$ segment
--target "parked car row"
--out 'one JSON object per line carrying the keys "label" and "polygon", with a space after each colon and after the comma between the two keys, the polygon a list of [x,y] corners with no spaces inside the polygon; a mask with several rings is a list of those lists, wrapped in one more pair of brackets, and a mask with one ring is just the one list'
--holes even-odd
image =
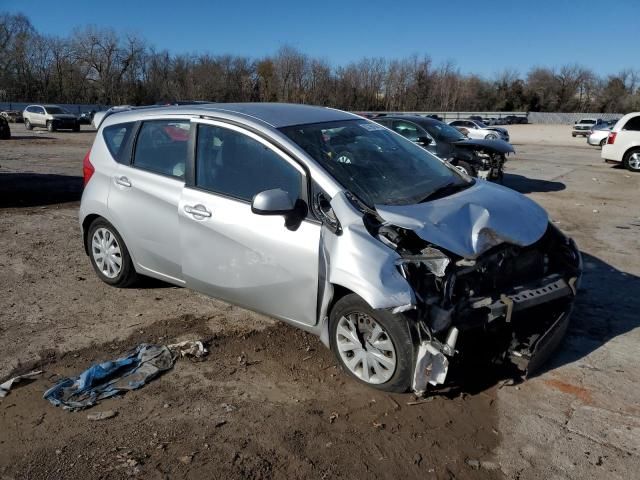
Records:
{"label": "parked car row", "polygon": [[489,126],[500,125],[523,124],[528,124],[528,120],[527,116],[515,115],[509,115],[502,117],[483,117],[476,115],[471,115],[469,119],[481,122]]}
{"label": "parked car row", "polygon": [[429,117],[413,115],[391,115],[373,119],[377,122],[389,128],[453,165],[465,174],[490,180],[502,181],[506,155],[516,152],[511,145],[505,141],[493,139],[470,139],[457,129],[447,124]]}
{"label": "parked car row", "polygon": [[[587,137],[591,136],[594,131],[607,129],[613,126],[619,119],[609,120],[604,120],[600,118],[583,118],[573,123],[572,132],[571,131],[572,137],[580,136]],[[591,144],[595,144],[590,142],[589,142]]]}
{"label": "parked car row", "polygon": [[5,119],[8,123],[24,123],[26,128],[30,130],[34,127],[43,127],[51,131],[68,129],[69,130],[78,131],[81,124],[91,124],[95,111],[87,111],[77,115],[71,113],[62,107],[55,105],[30,105],[26,107],[24,111],[12,110],[7,110],[0,112],[0,117]]}
{"label": "parked car row", "polygon": [[465,120],[455,120],[448,123],[470,138],[475,139],[479,139],[494,140],[498,139],[509,142],[509,136],[508,132],[505,128],[499,127],[489,126],[483,123],[482,121],[469,118]]}

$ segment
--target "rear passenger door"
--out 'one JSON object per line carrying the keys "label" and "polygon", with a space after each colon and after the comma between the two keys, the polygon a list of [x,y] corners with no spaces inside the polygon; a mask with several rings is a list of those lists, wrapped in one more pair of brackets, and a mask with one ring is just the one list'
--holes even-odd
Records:
{"label": "rear passenger door", "polygon": [[259,215],[252,212],[251,201],[256,194],[266,190],[279,188],[287,192],[292,200],[305,201],[307,194],[307,179],[304,169],[282,151],[257,135],[242,128],[216,121],[203,121],[197,125],[196,152],[194,162],[190,167],[179,210],[183,273],[187,286],[220,299],[288,321],[311,325],[316,324],[317,304],[320,222],[310,218],[303,219],[300,224],[287,228],[284,217]]}
{"label": "rear passenger door", "polygon": [[128,158],[121,159],[111,183],[108,205],[140,273],[179,284],[183,283],[180,259],[180,243],[178,219],[178,206],[183,186],[190,134],[190,120],[173,118],[143,121],[135,125],[135,134]]}

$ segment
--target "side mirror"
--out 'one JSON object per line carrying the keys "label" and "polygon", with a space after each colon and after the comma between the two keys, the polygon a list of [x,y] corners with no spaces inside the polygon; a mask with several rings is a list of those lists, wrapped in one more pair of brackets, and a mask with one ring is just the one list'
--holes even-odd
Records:
{"label": "side mirror", "polygon": [[432,143],[432,139],[428,137],[424,136],[422,136],[418,138],[416,143],[420,144],[421,145],[429,145]]}
{"label": "side mirror", "polygon": [[252,200],[251,209],[254,214],[263,215],[287,215],[295,211],[295,206],[294,201],[292,200],[287,192],[281,189],[271,189],[256,194]]}

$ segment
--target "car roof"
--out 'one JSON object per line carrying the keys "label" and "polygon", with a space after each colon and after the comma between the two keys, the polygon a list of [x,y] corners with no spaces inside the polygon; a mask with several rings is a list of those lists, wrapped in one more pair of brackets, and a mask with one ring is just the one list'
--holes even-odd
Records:
{"label": "car roof", "polygon": [[258,120],[274,128],[278,128],[297,125],[319,123],[344,120],[362,119],[362,117],[346,112],[337,109],[299,104],[275,103],[268,103],[217,103],[180,105],[161,107],[150,106],[138,108],[134,107],[113,113],[109,116],[123,116],[128,112],[133,112],[137,115],[147,113],[154,116],[166,114],[203,115],[214,115],[218,113],[233,114],[243,117],[248,117],[254,120]]}
{"label": "car roof", "polygon": [[373,121],[388,119],[398,119],[416,122],[417,123],[426,123],[433,124],[444,123],[440,121],[431,117],[419,115],[401,114],[395,115],[386,115],[372,118]]}

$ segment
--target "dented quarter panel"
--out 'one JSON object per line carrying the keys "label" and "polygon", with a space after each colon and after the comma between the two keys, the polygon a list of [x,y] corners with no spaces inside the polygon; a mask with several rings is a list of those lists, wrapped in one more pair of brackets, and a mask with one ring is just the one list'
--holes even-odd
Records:
{"label": "dented quarter panel", "polygon": [[473,186],[450,196],[418,204],[397,206],[375,205],[377,212],[386,222],[413,231],[424,240],[466,258],[475,258],[491,248],[505,242],[521,246],[530,245],[542,237],[546,230],[548,222],[548,216],[544,209],[528,198],[508,188],[478,180]]}

